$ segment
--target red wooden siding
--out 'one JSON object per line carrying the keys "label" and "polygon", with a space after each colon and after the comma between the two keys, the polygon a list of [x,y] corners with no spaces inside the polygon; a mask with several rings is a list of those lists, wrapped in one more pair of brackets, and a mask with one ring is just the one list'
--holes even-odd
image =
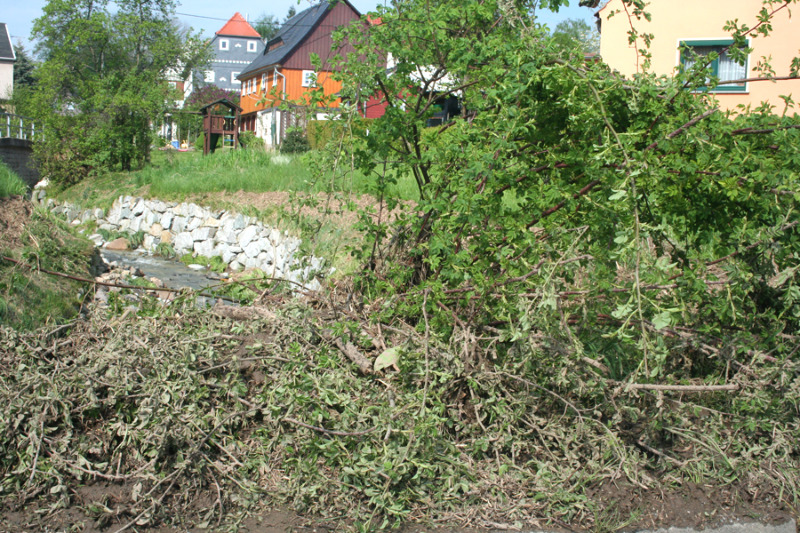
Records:
{"label": "red wooden siding", "polygon": [[333,70],[327,63],[335,54],[344,55],[353,51],[352,46],[346,45],[333,53],[331,49],[333,42],[331,35],[339,26],[349,25],[354,20],[358,19],[357,15],[345,2],[340,2],[335,5],[314,30],[294,52],[283,66],[289,69],[308,70],[314,70],[308,55],[313,53],[318,55],[322,61],[322,70]]}

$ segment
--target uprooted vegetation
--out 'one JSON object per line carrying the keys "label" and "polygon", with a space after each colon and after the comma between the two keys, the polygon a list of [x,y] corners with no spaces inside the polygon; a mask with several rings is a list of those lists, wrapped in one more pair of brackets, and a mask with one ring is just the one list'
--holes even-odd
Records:
{"label": "uprooted vegetation", "polygon": [[[60,508],[81,505],[86,523],[105,527],[167,523],[184,527],[231,525],[264,506],[287,504],[299,512],[377,526],[403,520],[443,520],[481,526],[562,524],[599,529],[660,521],[667,512],[657,494],[687,494],[704,484],[727,485],[728,503],[707,494],[719,515],[796,509],[798,490],[796,444],[799,434],[797,410],[799,363],[754,357],[727,387],[658,388],[621,383],[607,376],[601,365],[560,348],[563,341],[548,334],[516,336],[489,328],[459,330],[447,338],[430,329],[424,319],[415,326],[366,320],[388,302],[378,301],[356,313],[344,303],[287,302],[273,311],[245,312],[249,319],[237,321],[194,308],[167,308],[159,317],[134,319],[105,311],[74,325],[68,337],[60,331],[19,332],[3,327],[0,340],[0,396],[6,415],[0,420],[2,505],[9,510],[38,507],[42,518],[28,517],[41,527]],[[79,500],[79,486],[95,482],[118,487],[122,497]],[[377,372],[358,366],[345,353],[379,360],[388,367]],[[605,493],[607,486],[616,486],[613,499]]]}
{"label": "uprooted vegetation", "polygon": [[[290,303],[272,297],[272,309],[206,312],[142,299],[139,315],[113,306],[65,329],[21,333],[3,328],[0,397],[10,415],[0,421],[3,502],[9,507],[37,506],[43,524],[63,506],[82,505],[89,521],[121,528],[162,524],[235,527],[242,515],[264,505],[283,505],[327,519],[344,518],[365,529],[414,520],[439,520],[506,529],[557,525],[610,531],[631,523],[650,525],[672,518],[696,501],[696,522],[730,513],[760,518],[772,510],[798,515],[800,452],[800,310],[798,222],[800,125],[796,116],[776,116],[768,105],[733,116],[702,94],[716,83],[701,60],[671,80],[644,75],[625,81],[598,64],[563,58],[541,34],[529,12],[513,2],[408,1],[379,12],[381,24],[351,30],[360,59],[343,65],[342,76],[355,83],[341,92],[354,103],[370,94],[387,96],[387,114],[365,128],[356,114],[344,117],[348,134],[318,160],[315,179],[333,184],[356,171],[371,180],[380,209],[361,218],[361,239],[351,250],[364,271],[321,294]],[[441,94],[460,94],[462,117],[433,130],[425,127]],[[392,190],[399,176],[414,176],[419,202],[404,208]],[[116,499],[87,500],[77,486],[103,481],[120,489]],[[734,56],[744,55],[749,28],[732,25]],[[373,50],[390,50],[398,65],[390,71]],[[641,17],[644,1],[625,0]],[[383,206],[401,213],[387,220]],[[769,25],[757,22],[761,39]]]}

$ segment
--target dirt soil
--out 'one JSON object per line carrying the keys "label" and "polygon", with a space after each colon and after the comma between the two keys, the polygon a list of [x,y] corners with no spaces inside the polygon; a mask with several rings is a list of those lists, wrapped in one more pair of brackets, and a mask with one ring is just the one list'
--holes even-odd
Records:
{"label": "dirt soil", "polygon": [[[599,503],[605,510],[602,516],[596,517],[594,531],[629,531],[672,527],[687,527],[702,529],[734,522],[758,522],[764,524],[782,524],[794,517],[779,509],[780,505],[770,494],[751,494],[752,487],[746,488],[740,483],[725,487],[714,487],[706,485],[687,485],[667,491],[646,490],[626,484],[605,483],[588,491],[588,496]],[[52,509],[43,501],[29,501],[17,509],[0,511],[0,533],[79,531],[85,533],[119,532],[132,518],[114,511],[130,504],[131,487],[123,483],[100,482],[89,485],[71,488],[70,507]],[[205,510],[213,508],[217,495],[212,488],[197,500],[196,515],[176,517],[186,525],[178,528],[174,526],[131,526],[126,530],[159,533],[171,531],[201,532],[205,531],[230,530],[246,533],[318,533],[354,530],[354,524],[342,520],[300,515],[285,507],[270,508],[264,507],[241,518],[237,524],[223,524],[198,527]],[[520,531],[518,525],[499,522],[473,523],[469,518],[469,510],[463,511],[449,518],[431,523],[410,523],[400,529],[405,533],[419,533],[430,531],[441,533],[473,533],[489,531]],[[555,520],[540,519],[530,521],[543,530],[560,533],[586,531],[578,526]],[[104,512],[98,511],[100,505],[105,507]]]}
{"label": "dirt soil", "polygon": [[[224,206],[247,206],[266,212],[280,212],[280,210],[289,206],[291,193],[283,191],[277,191],[257,193],[240,191],[231,193],[223,191],[218,193],[208,193],[186,197],[186,201],[204,205],[210,204]],[[377,214],[381,207],[374,198],[368,195],[352,196],[349,200],[355,205],[352,209],[339,199],[329,197],[322,193],[318,193],[316,199],[319,203],[319,208],[305,206],[300,209],[301,216],[319,218],[321,208],[330,210],[331,223],[341,227],[352,227],[358,219],[358,211],[371,206]],[[387,212],[384,204],[381,218],[385,219]],[[399,213],[399,209],[391,213],[392,217]]]}
{"label": "dirt soil", "polygon": [[26,222],[29,218],[32,210],[31,204],[21,196],[13,196],[6,198],[0,198],[0,249],[16,249],[21,247],[21,237],[24,232]]}

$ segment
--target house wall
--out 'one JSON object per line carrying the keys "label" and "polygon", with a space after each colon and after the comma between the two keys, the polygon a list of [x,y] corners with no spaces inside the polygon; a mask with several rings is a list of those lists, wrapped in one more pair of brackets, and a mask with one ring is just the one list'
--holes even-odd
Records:
{"label": "house wall", "polygon": [[[219,35],[215,35],[209,45],[214,56],[209,69],[200,74],[198,84],[212,84],[227,90],[239,90],[241,86],[235,75],[242,71],[256,58],[263,52],[265,44],[258,38],[251,38]],[[214,72],[213,81],[204,77],[208,71]],[[220,48],[221,41],[227,41],[227,51]],[[248,51],[248,43],[254,43],[256,51]]]}
{"label": "house wall", "polygon": [[332,35],[335,29],[341,26],[348,25],[359,18],[346,3],[341,2],[334,5],[311,35],[302,43],[286,61],[283,66],[289,69],[314,70],[310,60],[310,54],[317,54],[322,62],[322,70],[332,70],[331,59],[338,54],[343,57],[348,53],[354,51],[353,47],[347,43],[340,50],[332,51],[333,42]]}
{"label": "house wall", "polygon": [[[611,0],[600,10],[601,32],[600,55],[605,63],[625,76],[630,76],[643,70],[642,58],[638,57],[637,49],[644,46],[641,38],[634,45],[627,42],[631,23],[641,33],[650,33],[654,35],[650,48],[652,54],[651,73],[673,76],[679,64],[679,41],[698,39],[730,39],[730,33],[722,29],[726,22],[735,19],[752,27],[756,25],[761,2],[756,0],[652,0],[646,8],[652,16],[651,22],[628,17],[620,0]],[[771,57],[771,64],[778,76],[788,76],[792,58],[798,54],[797,34],[800,30],[800,22],[790,17],[789,7],[777,12],[772,22],[773,30],[769,37],[750,38],[750,46],[754,48],[748,59],[748,77],[759,77],[753,68],[762,57]],[[749,82],[745,93],[727,94],[714,94],[723,109],[732,109],[741,104],[755,106],[767,100],[778,114],[784,111],[784,102],[779,96],[794,93],[794,99],[800,99],[800,80],[773,82]]]}
{"label": "house wall", "polygon": [[12,96],[14,83],[13,68],[13,62],[0,62],[0,99],[8,99]]}
{"label": "house wall", "polygon": [[[267,99],[263,104],[258,103],[264,94],[261,88],[261,73],[242,81],[242,96],[239,102],[244,114],[277,106],[280,102],[283,89],[283,79],[277,74],[277,86],[273,87],[274,68],[267,73]],[[286,79],[286,90],[285,99],[295,102],[302,102],[307,103],[309,99],[307,92],[311,89],[302,86],[303,71],[294,69],[278,68],[279,73],[284,75]],[[317,77],[317,87],[322,87],[325,95],[332,95],[338,93],[342,86],[341,82],[331,79],[331,72],[318,72]],[[248,80],[254,79],[258,82],[256,91],[248,94]],[[325,107],[338,107],[341,101],[337,99]]]}

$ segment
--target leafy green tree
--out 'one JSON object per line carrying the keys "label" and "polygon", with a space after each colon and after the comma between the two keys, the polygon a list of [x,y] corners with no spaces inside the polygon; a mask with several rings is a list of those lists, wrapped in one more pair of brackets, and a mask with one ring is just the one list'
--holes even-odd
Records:
{"label": "leafy green tree", "polygon": [[558,23],[552,33],[552,37],[555,44],[561,47],[565,50],[578,50],[583,53],[598,53],[600,46],[600,36],[598,31],[583,20],[579,19],[568,19]]}
{"label": "leafy green tree", "polygon": [[24,47],[20,44],[13,45],[17,60],[14,65],[14,76],[15,90],[21,87],[31,87],[35,84],[34,72],[36,67],[36,63],[30,57]]}
{"label": "leafy green tree", "polygon": [[[800,161],[798,118],[772,116],[768,105],[740,115],[722,113],[713,99],[697,92],[717,84],[704,63],[672,79],[644,75],[625,81],[602,64],[585,64],[582,55],[570,54],[533,19],[536,2],[407,0],[378,10],[380,25],[359,24],[340,34],[357,48],[342,64],[343,95],[359,107],[369,96],[386,99],[386,115],[354,130],[369,132],[353,138],[348,159],[374,179],[376,195],[397,206],[390,192],[399,175],[413,176],[421,201],[390,226],[365,217],[366,242],[360,254],[375,276],[363,281],[369,298],[388,298],[386,313],[402,314],[410,321],[426,315],[442,334],[500,328],[502,339],[523,339],[534,331],[570,354],[590,353],[618,379],[690,378],[702,366],[704,378],[720,379],[729,363],[713,355],[721,350],[744,357],[752,349],[788,354],[794,343],[784,340],[800,332],[800,306],[796,262],[800,254],[796,200],[800,183],[793,161]],[[455,95],[461,101],[462,116],[437,128],[425,128],[438,100]],[[744,54],[749,26],[731,27],[735,44],[728,53]],[[626,0],[632,12],[645,8],[640,0]],[[530,353],[511,341],[508,354]],[[357,126],[363,120],[355,113],[347,119]]]}
{"label": "leafy green tree", "polygon": [[280,27],[280,24],[278,20],[274,15],[263,13],[253,24],[254,29],[261,35],[262,40],[267,41],[277,32]]}
{"label": "leafy green tree", "polygon": [[179,31],[174,21],[175,3],[171,0],[77,0],[51,0],[44,8],[44,15],[34,22],[33,34],[38,40],[37,49],[43,61],[37,72],[38,84],[22,105],[49,131],[43,140],[35,145],[35,153],[43,173],[62,183],[76,182],[94,171],[117,169],[127,170],[141,165],[148,159],[154,134],[151,126],[169,107],[169,87],[165,80],[168,74],[187,72],[203,60],[204,54],[197,51],[204,46],[195,36]]}

